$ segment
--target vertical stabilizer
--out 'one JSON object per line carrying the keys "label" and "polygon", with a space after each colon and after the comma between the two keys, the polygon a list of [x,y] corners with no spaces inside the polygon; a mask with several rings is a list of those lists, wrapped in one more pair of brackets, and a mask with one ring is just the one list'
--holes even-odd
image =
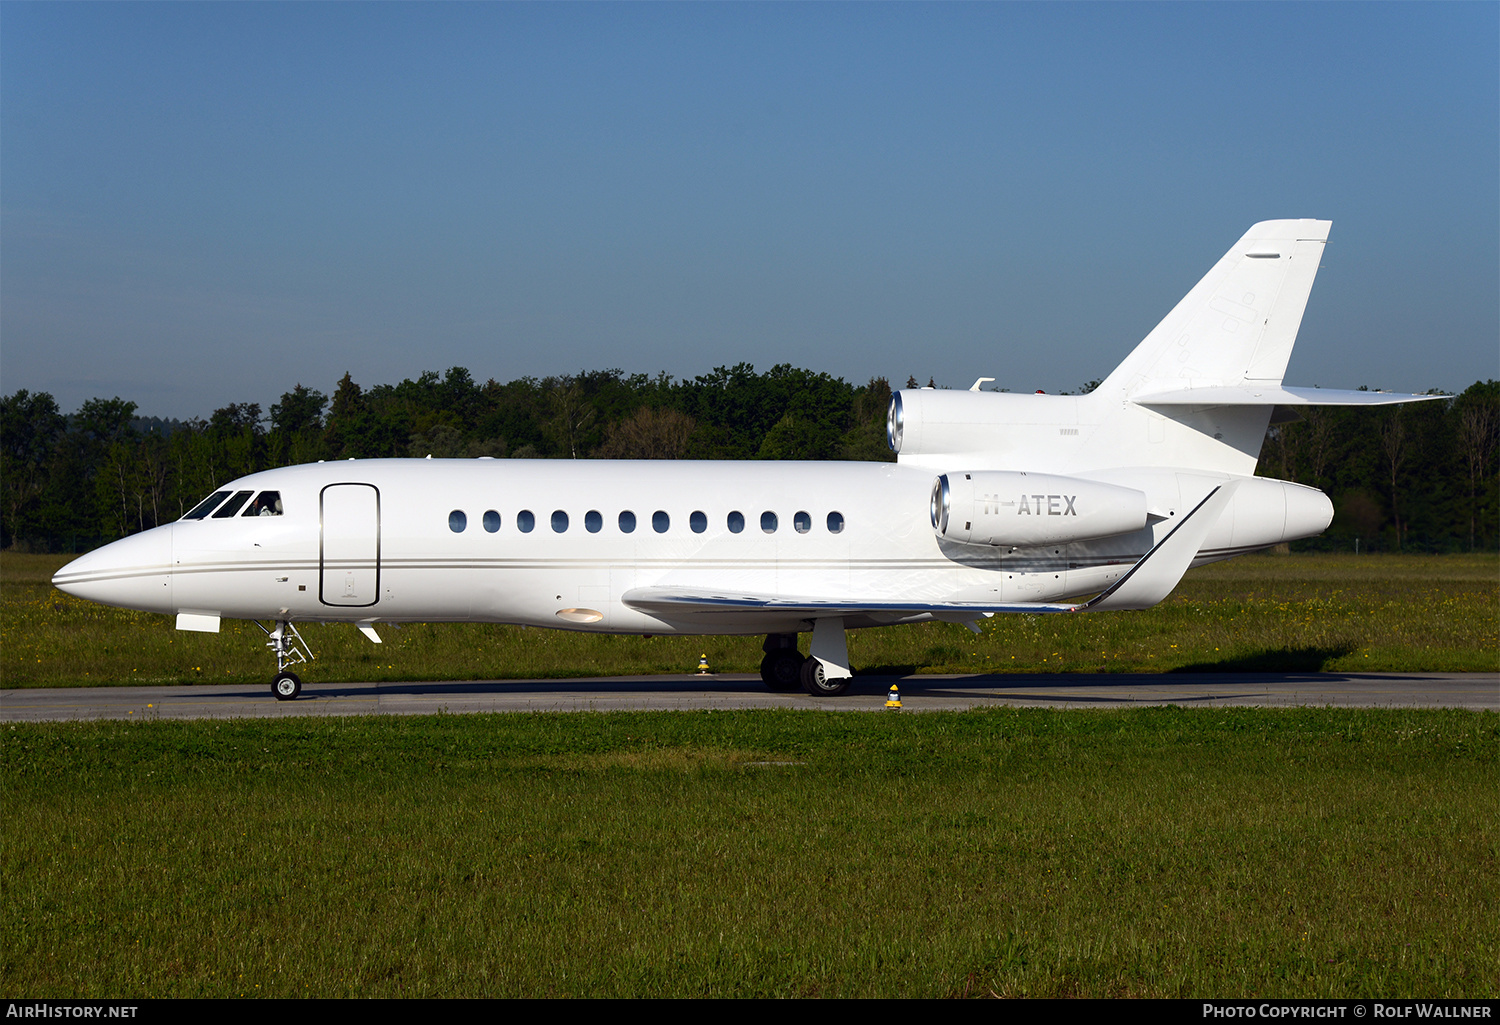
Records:
{"label": "vertical stabilizer", "polygon": [[941,472],[961,465],[967,470],[1047,471],[1065,474],[1140,467],[1160,467],[1252,476],[1275,406],[1306,401],[1281,385],[1332,223],[1328,220],[1271,220],[1254,225],[1095,390],[1081,397],[908,389],[894,395],[887,428],[901,463],[931,466]]}
{"label": "vertical stabilizer", "polygon": [[1267,221],[1254,225],[1103,383],[1097,392],[1123,398],[1151,391],[1250,384],[1281,384],[1332,222],[1302,219]]}

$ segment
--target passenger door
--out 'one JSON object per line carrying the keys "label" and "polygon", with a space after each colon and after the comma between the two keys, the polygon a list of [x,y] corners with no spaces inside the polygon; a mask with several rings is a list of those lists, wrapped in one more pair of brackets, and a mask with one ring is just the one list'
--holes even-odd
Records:
{"label": "passenger door", "polygon": [[375,605],[379,599],[380,573],[380,497],[377,487],[368,484],[347,483],[325,486],[320,497],[320,601],[325,605],[341,607],[366,607]]}

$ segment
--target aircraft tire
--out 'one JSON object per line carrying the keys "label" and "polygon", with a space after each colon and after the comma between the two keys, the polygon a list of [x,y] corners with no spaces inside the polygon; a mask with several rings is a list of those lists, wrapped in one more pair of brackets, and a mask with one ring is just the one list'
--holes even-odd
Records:
{"label": "aircraft tire", "polygon": [[794,649],[770,652],[763,658],[760,668],[761,679],[773,691],[783,692],[796,690],[801,684],[801,674],[802,658]]}
{"label": "aircraft tire", "polygon": [[800,674],[803,689],[812,696],[827,697],[839,696],[846,692],[850,683],[849,678],[831,679],[826,676],[822,663],[809,656],[801,665]]}
{"label": "aircraft tire", "polygon": [[271,686],[273,695],[280,701],[287,701],[296,699],[300,693],[301,687],[301,679],[291,672],[281,672],[274,677]]}

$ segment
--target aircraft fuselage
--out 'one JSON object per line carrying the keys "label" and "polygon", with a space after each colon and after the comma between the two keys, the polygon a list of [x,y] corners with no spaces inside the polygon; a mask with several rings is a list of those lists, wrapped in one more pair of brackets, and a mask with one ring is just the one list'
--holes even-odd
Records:
{"label": "aircraft fuselage", "polygon": [[[757,633],[808,629],[806,614],[697,617],[648,614],[621,600],[632,589],[663,586],[749,593],[861,598],[886,602],[941,601],[1041,602],[1101,591],[1152,547],[1178,510],[1225,477],[1149,469],[1100,475],[1137,484],[1163,518],[1140,530],[1104,539],[1024,547],[952,544],[936,536],[930,516],[932,471],[887,463],[480,460],[367,460],[321,463],[264,471],[224,485],[224,493],[278,494],[282,512],[256,516],[246,500],[233,515],[185,519],[125,539],[71,563],[57,578],[58,586],[82,597],[147,611],[205,617],[364,622],[452,621],[495,622],[621,633]],[[1235,505],[1274,505],[1274,515],[1252,518],[1227,514],[1198,557],[1200,563],[1319,532],[1326,524],[1327,501],[1318,491],[1252,477]],[[1012,504],[1017,517],[1076,519],[1081,500],[1062,483]],[[881,613],[845,619],[850,627],[933,618],[931,613]]]}

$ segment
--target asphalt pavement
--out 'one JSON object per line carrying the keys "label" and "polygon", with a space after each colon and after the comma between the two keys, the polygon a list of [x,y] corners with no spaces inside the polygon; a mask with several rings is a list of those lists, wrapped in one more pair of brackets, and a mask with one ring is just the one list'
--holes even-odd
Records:
{"label": "asphalt pavement", "polygon": [[891,684],[898,685],[903,711],[994,707],[1117,708],[1156,705],[1204,706],[1500,709],[1500,673],[1219,673],[1207,674],[930,675],[856,678],[846,695],[817,699],[802,692],[772,693],[752,674],[634,676],[599,678],[453,682],[305,683],[299,699],[283,702],[273,698],[268,683],[158,687],[29,688],[0,690],[0,721],[169,718],[173,719],[486,712],[808,708],[852,710],[884,709]]}

